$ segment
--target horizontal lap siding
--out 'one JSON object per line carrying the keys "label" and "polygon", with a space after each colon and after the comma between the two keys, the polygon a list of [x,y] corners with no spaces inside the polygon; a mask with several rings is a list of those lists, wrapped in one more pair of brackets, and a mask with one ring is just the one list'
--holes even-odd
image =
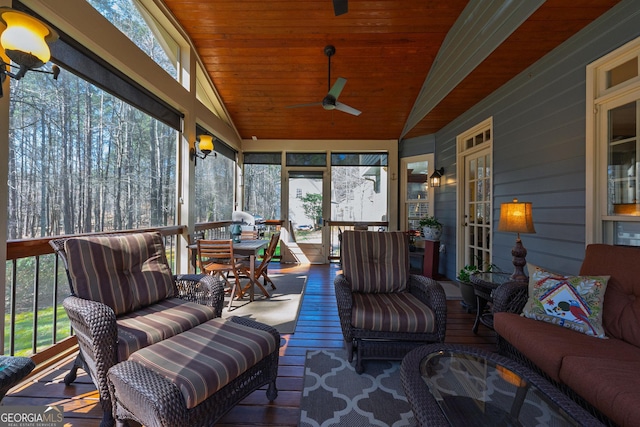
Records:
{"label": "horizontal lap siding", "polygon": [[[446,246],[443,262],[446,276],[452,278],[456,276],[456,228],[458,216],[456,198],[456,136],[488,118],[493,116],[493,207],[494,223],[493,262],[506,271],[512,271],[511,252],[516,236],[512,233],[496,232],[501,204],[515,198],[533,203],[533,218],[537,234],[523,234],[521,238],[528,252],[527,260],[555,271],[569,273],[577,273],[584,256],[585,242],[585,149],[586,65],[640,35],[640,8],[632,1],[623,1],[619,5],[476,105],[435,135],[435,156],[437,167],[445,167],[446,185],[436,191],[435,204],[436,214],[445,226],[442,241]],[[404,142],[403,152],[416,154],[426,139],[422,137]]]}

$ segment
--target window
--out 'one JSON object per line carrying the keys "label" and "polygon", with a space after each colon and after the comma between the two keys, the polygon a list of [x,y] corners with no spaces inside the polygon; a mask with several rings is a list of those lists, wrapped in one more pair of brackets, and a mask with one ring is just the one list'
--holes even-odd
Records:
{"label": "window", "polygon": [[170,75],[177,79],[178,71],[179,45],[157,21],[149,11],[138,0],[87,0],[89,4],[107,19]]}
{"label": "window", "polygon": [[373,153],[331,153],[331,206],[332,210],[331,217],[333,221],[387,221],[387,154]]}
{"label": "window", "polygon": [[131,229],[175,224],[176,196],[176,151],[177,131],[129,104],[109,94],[70,72],[63,71],[56,82],[45,74],[31,72],[19,81],[12,80],[10,98],[8,235],[9,239]]}
{"label": "window", "polygon": [[244,153],[244,165],[243,182],[244,200],[243,209],[256,215],[261,216],[266,219],[281,219],[281,199],[282,195],[281,180],[281,174],[282,170],[281,163],[281,152],[275,153]]}
{"label": "window", "polygon": [[419,220],[428,215],[432,215],[434,210],[431,200],[433,191],[428,184],[429,177],[433,172],[433,154],[432,154],[405,159],[402,160],[403,165],[401,173],[406,173],[402,180],[403,185],[405,189],[404,194],[404,230],[420,230]]}
{"label": "window", "polygon": [[587,118],[587,243],[600,242],[612,244],[640,246],[640,178],[638,174],[640,147],[639,129],[640,123],[640,77],[638,73],[640,57],[640,39],[636,39],[587,67],[587,101],[590,105],[588,110],[595,111],[595,116]]}

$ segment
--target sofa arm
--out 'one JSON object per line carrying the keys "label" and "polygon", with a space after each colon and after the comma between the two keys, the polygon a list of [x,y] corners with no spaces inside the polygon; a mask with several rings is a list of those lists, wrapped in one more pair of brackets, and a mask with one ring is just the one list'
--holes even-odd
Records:
{"label": "sofa arm", "polygon": [[353,339],[351,332],[351,326],[352,308],[353,304],[351,286],[348,280],[343,274],[340,274],[335,277],[334,282],[335,292],[340,323],[344,338],[347,343],[350,343]]}
{"label": "sofa arm", "polygon": [[447,310],[446,295],[444,290],[440,284],[436,280],[424,276],[411,274],[409,277],[408,286],[409,292],[433,310],[435,314],[435,319],[437,328],[437,332],[440,342],[444,342],[446,330],[446,324]]}
{"label": "sofa arm", "polygon": [[181,299],[209,306],[215,308],[216,317],[221,317],[224,300],[224,281],[215,279],[212,275],[188,274],[183,275],[175,275],[174,280],[177,290],[177,297]]}
{"label": "sofa arm", "polygon": [[492,291],[493,301],[493,312],[507,312],[519,314],[521,313],[528,299],[528,282],[507,282]]}
{"label": "sofa arm", "polygon": [[108,306],[99,302],[83,299],[74,296],[70,296],[64,299],[63,304],[77,339],[86,367],[102,398],[109,395],[107,380],[107,372],[109,368],[117,363],[117,328],[115,312]]}

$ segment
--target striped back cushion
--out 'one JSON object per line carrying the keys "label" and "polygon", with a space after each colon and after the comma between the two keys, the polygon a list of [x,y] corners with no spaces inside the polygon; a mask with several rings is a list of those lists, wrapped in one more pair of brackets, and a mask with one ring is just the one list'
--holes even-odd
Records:
{"label": "striped back cushion", "polygon": [[402,292],[406,289],[409,273],[408,236],[403,232],[378,232],[356,231],[345,231],[342,236],[342,263],[344,275],[351,284],[353,292],[376,293]]}
{"label": "striped back cushion", "polygon": [[113,236],[95,236],[71,238],[65,242],[69,271],[77,297],[101,302],[111,307],[117,315],[124,314],[174,295],[174,287],[171,273],[166,257],[164,246],[160,234],[156,233],[141,233]]}

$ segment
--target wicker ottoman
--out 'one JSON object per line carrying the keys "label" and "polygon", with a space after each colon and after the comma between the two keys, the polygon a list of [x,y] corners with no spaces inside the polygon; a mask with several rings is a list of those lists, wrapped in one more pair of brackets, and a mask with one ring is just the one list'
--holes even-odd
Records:
{"label": "wicker ottoman", "polygon": [[234,317],[229,319],[214,319],[175,336],[142,349],[131,355],[129,359],[114,366],[108,372],[109,388],[114,406],[114,416],[119,426],[126,420],[134,420],[146,426],[193,426],[214,425],[221,417],[249,394],[264,385],[268,384],[266,395],[270,402],[277,397],[276,380],[278,369],[280,335],[273,327],[244,318]]}

